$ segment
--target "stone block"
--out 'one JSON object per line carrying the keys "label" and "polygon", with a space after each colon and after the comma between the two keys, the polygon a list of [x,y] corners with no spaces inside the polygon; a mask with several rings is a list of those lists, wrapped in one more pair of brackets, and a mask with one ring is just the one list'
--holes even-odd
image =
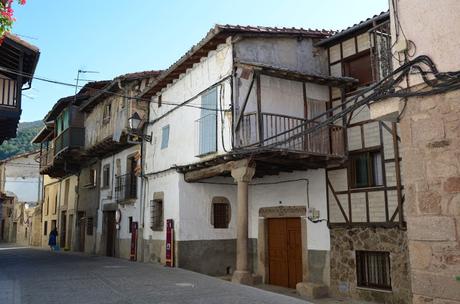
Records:
{"label": "stone block", "polygon": [[450,215],[456,216],[460,216],[460,194],[457,194],[452,197],[448,204],[448,208],[447,213]]}
{"label": "stone block", "polygon": [[460,177],[458,176],[454,177],[450,177],[445,181],[443,186],[445,191],[449,193],[453,193],[460,192]]}
{"label": "stone block", "polygon": [[440,177],[448,177],[455,176],[458,170],[458,166],[457,161],[454,156],[449,153],[437,153],[437,155],[431,155],[426,161],[426,165],[427,175],[428,179],[436,179]]}
{"label": "stone block", "polygon": [[418,242],[414,241],[416,242],[409,242],[410,262],[413,269],[426,269],[430,266],[432,257],[432,251],[431,246],[430,246],[423,242]]}
{"label": "stone block", "polygon": [[412,300],[412,304],[434,304],[434,299],[430,297],[420,296],[422,295],[415,295],[414,293]]}
{"label": "stone block", "polygon": [[302,297],[310,299],[314,299],[323,298],[328,296],[328,287],[325,285],[316,283],[306,282],[300,282],[296,284],[296,289],[299,295]]}
{"label": "stone block", "polygon": [[411,129],[412,127],[412,144],[416,145],[421,144],[425,144],[431,141],[444,139],[445,135],[445,131],[443,123],[440,121],[434,121],[432,116],[428,116],[412,117]]}
{"label": "stone block", "polygon": [[441,196],[438,192],[434,191],[427,191],[425,192],[419,192],[418,195],[418,202],[419,212],[423,214],[439,214],[441,211]]}
{"label": "stone block", "polygon": [[408,236],[409,240],[434,241],[441,241],[456,240],[456,231],[454,219],[450,217],[444,216],[429,216],[411,217],[407,216],[408,232]]}
{"label": "stone block", "polygon": [[233,272],[232,278],[232,282],[234,283],[246,285],[254,285],[254,279],[252,275],[249,271],[239,271],[237,270]]}
{"label": "stone block", "polygon": [[429,273],[413,270],[412,275],[412,290],[414,294],[430,297],[447,299],[459,301],[460,299],[459,284],[452,275],[444,275],[437,273]]}

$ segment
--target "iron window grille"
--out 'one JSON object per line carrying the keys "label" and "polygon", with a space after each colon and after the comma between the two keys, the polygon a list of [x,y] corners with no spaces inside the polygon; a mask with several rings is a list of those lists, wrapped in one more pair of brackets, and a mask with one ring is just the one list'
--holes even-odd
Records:
{"label": "iron window grille", "polygon": [[137,177],[134,173],[129,173],[124,175],[118,176],[116,178],[115,193],[115,197],[117,202],[121,202],[132,199],[136,199],[137,197]]}
{"label": "iron window grille", "polygon": [[357,283],[358,287],[372,288],[379,289],[387,290],[391,290],[390,254],[389,252],[367,251],[356,251],[356,261]]}
{"label": "iron window grille", "polygon": [[163,201],[160,199],[150,200],[150,218],[151,226],[150,226],[153,231],[163,231],[164,222],[163,209]]}
{"label": "iron window grille", "polygon": [[92,234],[93,236],[93,218],[89,217],[86,222],[87,235],[91,236]]}

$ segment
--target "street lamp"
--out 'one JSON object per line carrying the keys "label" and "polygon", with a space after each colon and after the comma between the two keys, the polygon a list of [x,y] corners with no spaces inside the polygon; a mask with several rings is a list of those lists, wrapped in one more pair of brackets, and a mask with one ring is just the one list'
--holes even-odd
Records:
{"label": "street lamp", "polygon": [[140,138],[145,141],[150,142],[151,142],[152,138],[152,136],[143,134],[141,129],[140,129],[142,121],[142,120],[138,113],[134,111],[134,113],[128,120],[128,125],[130,130],[130,134]]}

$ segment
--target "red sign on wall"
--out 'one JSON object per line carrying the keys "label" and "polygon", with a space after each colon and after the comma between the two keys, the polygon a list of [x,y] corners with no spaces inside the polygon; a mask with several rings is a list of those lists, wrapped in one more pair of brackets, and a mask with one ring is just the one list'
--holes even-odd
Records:
{"label": "red sign on wall", "polygon": [[136,222],[132,222],[131,225],[131,241],[130,260],[133,261],[137,261],[137,241],[138,227],[138,223]]}
{"label": "red sign on wall", "polygon": [[166,224],[167,224],[166,235],[166,266],[173,267],[174,267],[174,224],[173,219],[167,219]]}

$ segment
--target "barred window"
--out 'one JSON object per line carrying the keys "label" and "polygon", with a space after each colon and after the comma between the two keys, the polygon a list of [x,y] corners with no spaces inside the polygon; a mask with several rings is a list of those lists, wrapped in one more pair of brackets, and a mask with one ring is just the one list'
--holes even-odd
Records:
{"label": "barred window", "polygon": [[155,199],[150,201],[150,226],[153,231],[163,231],[164,222],[163,217],[163,200],[161,199]]}
{"label": "barred window", "polygon": [[357,281],[357,286],[362,287],[391,290],[390,256],[390,252],[364,251],[356,251],[356,261]]}
{"label": "barred window", "polygon": [[93,235],[93,218],[89,217],[86,222],[87,235]]}
{"label": "barred window", "polygon": [[219,229],[223,229],[228,228],[230,221],[231,214],[230,203],[227,198],[223,197],[214,197],[212,201],[212,213],[211,220],[214,227],[214,228]]}

